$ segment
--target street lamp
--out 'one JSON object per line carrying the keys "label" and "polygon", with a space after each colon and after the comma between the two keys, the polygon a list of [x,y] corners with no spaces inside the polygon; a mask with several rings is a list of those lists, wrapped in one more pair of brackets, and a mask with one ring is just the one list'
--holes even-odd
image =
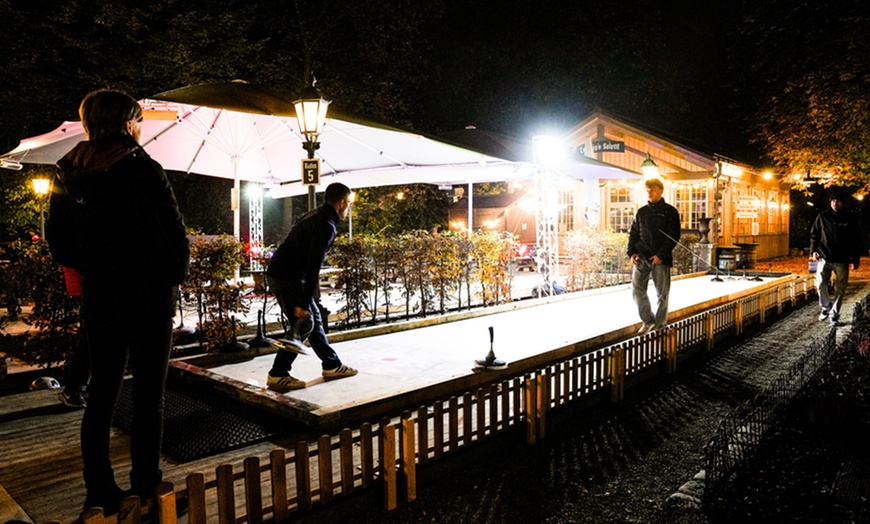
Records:
{"label": "street lamp", "polygon": [[36,195],[39,204],[40,222],[40,239],[45,239],[44,201],[50,190],[51,183],[50,179],[44,178],[36,178],[32,180],[33,189]]}
{"label": "street lamp", "polygon": [[[294,102],[299,128],[305,139],[303,147],[308,153],[307,159],[315,159],[314,153],[319,147],[318,138],[324,127],[328,108],[330,101],[324,100],[313,84],[304,89],[299,100]],[[308,210],[313,210],[315,206],[315,183],[311,183],[308,189]],[[316,180],[319,182],[319,172]]]}
{"label": "street lamp", "polygon": [[641,165],[641,170],[645,179],[649,179],[658,177],[659,171],[657,164],[652,160],[650,154],[646,153],[646,158]]}

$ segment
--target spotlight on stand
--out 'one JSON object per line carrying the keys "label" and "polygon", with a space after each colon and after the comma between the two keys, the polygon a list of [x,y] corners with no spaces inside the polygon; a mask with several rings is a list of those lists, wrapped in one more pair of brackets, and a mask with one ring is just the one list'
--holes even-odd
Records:
{"label": "spotlight on stand", "polygon": [[497,370],[506,369],[508,366],[507,362],[496,358],[494,354],[493,346],[494,336],[494,331],[492,326],[489,327],[490,343],[490,351],[484,360],[475,360],[474,371],[485,370]]}

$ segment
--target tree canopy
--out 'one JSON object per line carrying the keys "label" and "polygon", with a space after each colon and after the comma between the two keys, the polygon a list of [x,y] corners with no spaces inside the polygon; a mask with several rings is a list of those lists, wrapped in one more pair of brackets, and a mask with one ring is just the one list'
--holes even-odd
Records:
{"label": "tree canopy", "polygon": [[862,193],[870,192],[870,61],[865,57],[870,44],[870,13],[863,2],[856,0],[831,1],[773,0],[762,3],[751,3],[741,26],[742,46],[737,49],[746,61],[742,79],[737,85],[748,107],[749,123],[754,132],[753,140],[760,144],[782,172],[792,175],[791,180],[797,183],[819,182],[824,185],[857,186]]}

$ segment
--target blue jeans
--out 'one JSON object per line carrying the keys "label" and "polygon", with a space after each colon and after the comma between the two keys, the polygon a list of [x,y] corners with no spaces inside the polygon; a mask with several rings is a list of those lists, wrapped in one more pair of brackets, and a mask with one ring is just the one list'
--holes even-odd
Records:
{"label": "blue jeans", "polygon": [[[341,361],[333,348],[329,345],[323,327],[321,314],[313,297],[306,305],[300,296],[302,291],[302,282],[287,281],[273,278],[267,276],[267,282],[281,309],[283,314],[288,319],[289,332],[284,337],[293,337],[295,329],[296,338],[301,341],[308,339],[310,345],[322,363],[322,369],[326,370],[335,369],[341,365]],[[287,376],[298,353],[286,350],[279,350],[269,373],[273,376]],[[294,314],[295,307],[300,307],[307,310],[309,314],[307,321],[298,322]]]}
{"label": "blue jeans", "polygon": [[[633,267],[632,274],[632,289],[634,301],[637,305],[640,318],[644,323],[653,324],[658,328],[667,325],[669,292],[670,286],[670,273],[671,267],[663,264],[655,264],[641,259],[638,264]],[[653,314],[647,291],[650,278],[652,278],[657,295],[657,311]]]}
{"label": "blue jeans", "polygon": [[[819,304],[822,309],[828,311],[834,320],[838,319],[843,297],[848,283],[849,273],[849,263],[829,263],[823,259],[818,262],[815,280],[815,284],[818,291],[819,299]],[[830,296],[828,289],[832,274],[835,276],[834,291],[834,297]]]}

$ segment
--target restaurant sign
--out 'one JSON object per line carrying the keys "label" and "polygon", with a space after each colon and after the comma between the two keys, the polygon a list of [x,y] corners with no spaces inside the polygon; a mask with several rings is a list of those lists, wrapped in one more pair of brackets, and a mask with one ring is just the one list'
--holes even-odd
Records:
{"label": "restaurant sign", "polygon": [[604,140],[597,140],[592,142],[593,153],[602,153],[606,152],[625,153],[625,145],[623,141],[610,140],[606,139]]}

